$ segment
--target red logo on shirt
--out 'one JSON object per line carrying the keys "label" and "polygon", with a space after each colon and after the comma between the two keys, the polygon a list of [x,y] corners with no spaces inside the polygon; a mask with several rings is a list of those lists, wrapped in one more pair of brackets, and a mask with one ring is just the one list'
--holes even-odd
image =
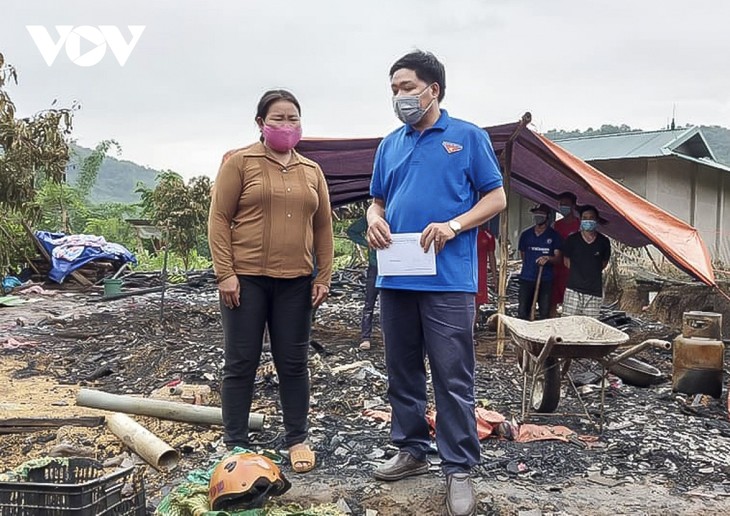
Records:
{"label": "red logo on shirt", "polygon": [[443,141],[442,144],[445,149],[449,154],[457,152],[462,150],[463,146],[456,143],[449,142],[447,141]]}

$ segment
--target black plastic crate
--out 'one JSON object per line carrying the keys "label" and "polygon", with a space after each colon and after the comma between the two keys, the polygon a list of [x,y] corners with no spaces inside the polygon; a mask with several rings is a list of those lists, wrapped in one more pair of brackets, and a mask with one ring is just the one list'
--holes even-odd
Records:
{"label": "black plastic crate", "polygon": [[68,465],[53,463],[41,468],[32,469],[29,473],[29,482],[0,482],[0,516],[146,516],[146,502],[142,475],[132,467],[119,470],[104,476],[98,477],[104,470],[98,462],[88,459],[77,459],[73,458],[68,460]]}

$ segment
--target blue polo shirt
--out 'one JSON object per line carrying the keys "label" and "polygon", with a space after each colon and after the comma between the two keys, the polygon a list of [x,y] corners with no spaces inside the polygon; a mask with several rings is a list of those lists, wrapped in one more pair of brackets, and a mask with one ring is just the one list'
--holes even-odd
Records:
{"label": "blue polo shirt", "polygon": [[[502,186],[502,176],[487,132],[473,124],[450,117],[444,109],[435,125],[421,133],[406,124],[385,137],[377,149],[370,191],[372,196],[385,202],[385,216],[392,233],[422,232],[431,222],[446,222],[468,211],[478,202],[480,193],[486,193]],[[436,257],[436,276],[378,276],[376,285],[380,288],[425,291],[477,292],[477,276],[476,227],[450,240]]]}
{"label": "blue polo shirt", "polygon": [[[539,235],[535,234],[534,225],[521,233],[518,245],[518,250],[524,252],[524,257],[521,270],[520,279],[527,281],[536,281],[539,269],[536,260],[542,256],[547,256],[551,257],[561,248],[562,240],[559,234],[556,230],[549,226]],[[543,267],[543,272],[540,280],[546,282],[553,280],[553,268],[552,264],[548,264]]]}

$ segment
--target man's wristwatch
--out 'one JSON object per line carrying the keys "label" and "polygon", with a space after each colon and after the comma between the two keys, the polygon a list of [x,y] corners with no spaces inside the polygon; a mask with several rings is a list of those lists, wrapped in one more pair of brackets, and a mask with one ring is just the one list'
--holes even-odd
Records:
{"label": "man's wristwatch", "polygon": [[462,230],[462,228],[461,224],[457,221],[453,219],[447,222],[450,229],[455,232],[454,233],[455,235],[459,235]]}

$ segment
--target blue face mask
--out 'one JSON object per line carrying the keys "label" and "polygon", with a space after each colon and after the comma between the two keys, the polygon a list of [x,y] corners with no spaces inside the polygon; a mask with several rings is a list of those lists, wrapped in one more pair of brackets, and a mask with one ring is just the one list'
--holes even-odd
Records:
{"label": "blue face mask", "polygon": [[564,216],[568,216],[572,211],[572,209],[570,205],[562,205],[562,203],[559,207],[559,212]]}
{"label": "blue face mask", "polygon": [[597,226],[597,221],[593,220],[581,220],[580,227],[582,231],[586,231],[590,232],[595,230]]}

